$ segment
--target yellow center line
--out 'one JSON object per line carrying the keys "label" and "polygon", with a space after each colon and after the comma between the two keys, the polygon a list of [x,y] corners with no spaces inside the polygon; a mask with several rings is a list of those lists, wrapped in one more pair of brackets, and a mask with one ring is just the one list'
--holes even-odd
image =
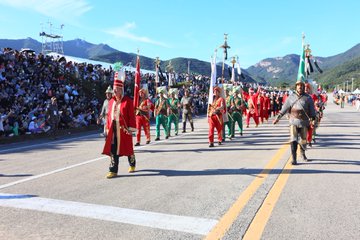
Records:
{"label": "yellow center line", "polygon": [[287,163],[280,175],[269,192],[262,205],[258,211],[250,225],[243,238],[243,240],[253,240],[260,239],[267,223],[276,204],[289,177],[291,170],[293,167],[291,164],[291,157]]}
{"label": "yellow center line", "polygon": [[264,169],[251,183],[242,193],[236,201],[230,208],[223,216],[218,223],[210,232],[204,239],[221,239],[224,235],[229,229],[240,213],[245,206],[257,190],[260,187],[267,177],[272,169],[274,168],[285,152],[288,148],[288,144],[284,144],[277,152],[271,160],[264,168]]}

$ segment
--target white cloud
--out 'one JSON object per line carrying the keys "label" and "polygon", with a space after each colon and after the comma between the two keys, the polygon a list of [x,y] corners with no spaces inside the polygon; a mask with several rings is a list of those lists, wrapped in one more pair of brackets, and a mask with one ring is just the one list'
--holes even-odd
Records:
{"label": "white cloud", "polygon": [[168,48],[170,48],[170,46],[165,43],[157,41],[145,36],[138,36],[130,31],[136,28],[136,24],[133,22],[130,23],[126,23],[122,26],[121,27],[113,28],[105,30],[105,32],[109,34],[115,36],[113,37],[128,39],[136,42],[140,42],[147,43],[151,44]]}
{"label": "white cloud", "polygon": [[288,45],[292,44],[296,41],[295,37],[285,37],[280,41],[282,45]]}
{"label": "white cloud", "polygon": [[0,0],[0,4],[12,7],[21,9],[25,9],[35,11],[39,13],[48,17],[55,18],[64,21],[69,20],[73,20],[73,19],[82,15],[92,9],[92,6],[85,0],[36,0]]}

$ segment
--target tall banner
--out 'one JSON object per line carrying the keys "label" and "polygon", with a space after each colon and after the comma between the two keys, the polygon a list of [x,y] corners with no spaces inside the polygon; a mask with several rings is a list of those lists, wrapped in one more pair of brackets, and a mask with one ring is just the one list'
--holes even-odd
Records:
{"label": "tall banner", "polygon": [[138,107],[139,103],[139,93],[141,80],[140,69],[140,60],[139,56],[137,56],[136,65],[135,79],[134,88],[134,108],[136,109]]}
{"label": "tall banner", "polygon": [[216,82],[217,75],[216,68],[216,53],[215,51],[215,55],[211,60],[211,76],[209,90],[208,104],[212,104],[213,102],[213,87],[215,86]]}
{"label": "tall banner", "polygon": [[231,79],[230,82],[234,83],[235,81],[235,66],[233,63],[231,75]]}
{"label": "tall banner", "polygon": [[299,68],[298,70],[297,81],[302,80],[300,81],[305,81],[305,55],[304,42],[304,38],[305,38],[303,35],[302,48],[302,52],[300,56]]}
{"label": "tall banner", "polygon": [[159,83],[159,66],[160,65],[156,64],[156,69],[155,82],[158,83]]}

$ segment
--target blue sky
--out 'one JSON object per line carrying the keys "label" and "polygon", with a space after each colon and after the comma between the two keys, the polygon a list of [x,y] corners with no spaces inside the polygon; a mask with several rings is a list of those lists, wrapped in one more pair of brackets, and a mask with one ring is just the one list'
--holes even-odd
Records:
{"label": "blue sky", "polygon": [[[30,37],[40,41],[39,33],[43,28],[47,29],[47,22],[52,22],[54,30],[64,23],[62,33],[65,41],[79,38],[95,44],[105,43],[121,51],[135,53],[138,47],[141,55],[164,60],[176,57],[188,57],[208,61],[213,54],[214,50],[222,44],[224,40],[223,34],[228,32],[229,56],[238,56],[242,67],[246,68],[268,57],[279,57],[293,53],[300,54],[302,32],[306,33],[306,42],[310,43],[314,55],[325,57],[338,54],[349,49],[360,42],[359,17],[360,1],[356,0],[330,1],[321,0],[317,1],[313,0],[294,1],[290,0],[260,0],[256,1],[230,0],[217,1],[203,0],[138,0],[134,1],[56,0],[0,0],[0,20],[1,24],[0,39],[16,39]],[[222,52],[218,52],[218,60],[222,60]]]}

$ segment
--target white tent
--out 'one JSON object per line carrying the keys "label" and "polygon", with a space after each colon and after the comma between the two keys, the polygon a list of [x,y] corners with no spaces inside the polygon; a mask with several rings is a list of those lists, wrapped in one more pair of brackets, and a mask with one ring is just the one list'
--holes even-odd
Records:
{"label": "white tent", "polygon": [[352,93],[355,94],[360,94],[360,90],[358,88]]}
{"label": "white tent", "polygon": [[345,92],[345,90],[344,92],[341,88],[338,92],[340,94],[346,93]]}

